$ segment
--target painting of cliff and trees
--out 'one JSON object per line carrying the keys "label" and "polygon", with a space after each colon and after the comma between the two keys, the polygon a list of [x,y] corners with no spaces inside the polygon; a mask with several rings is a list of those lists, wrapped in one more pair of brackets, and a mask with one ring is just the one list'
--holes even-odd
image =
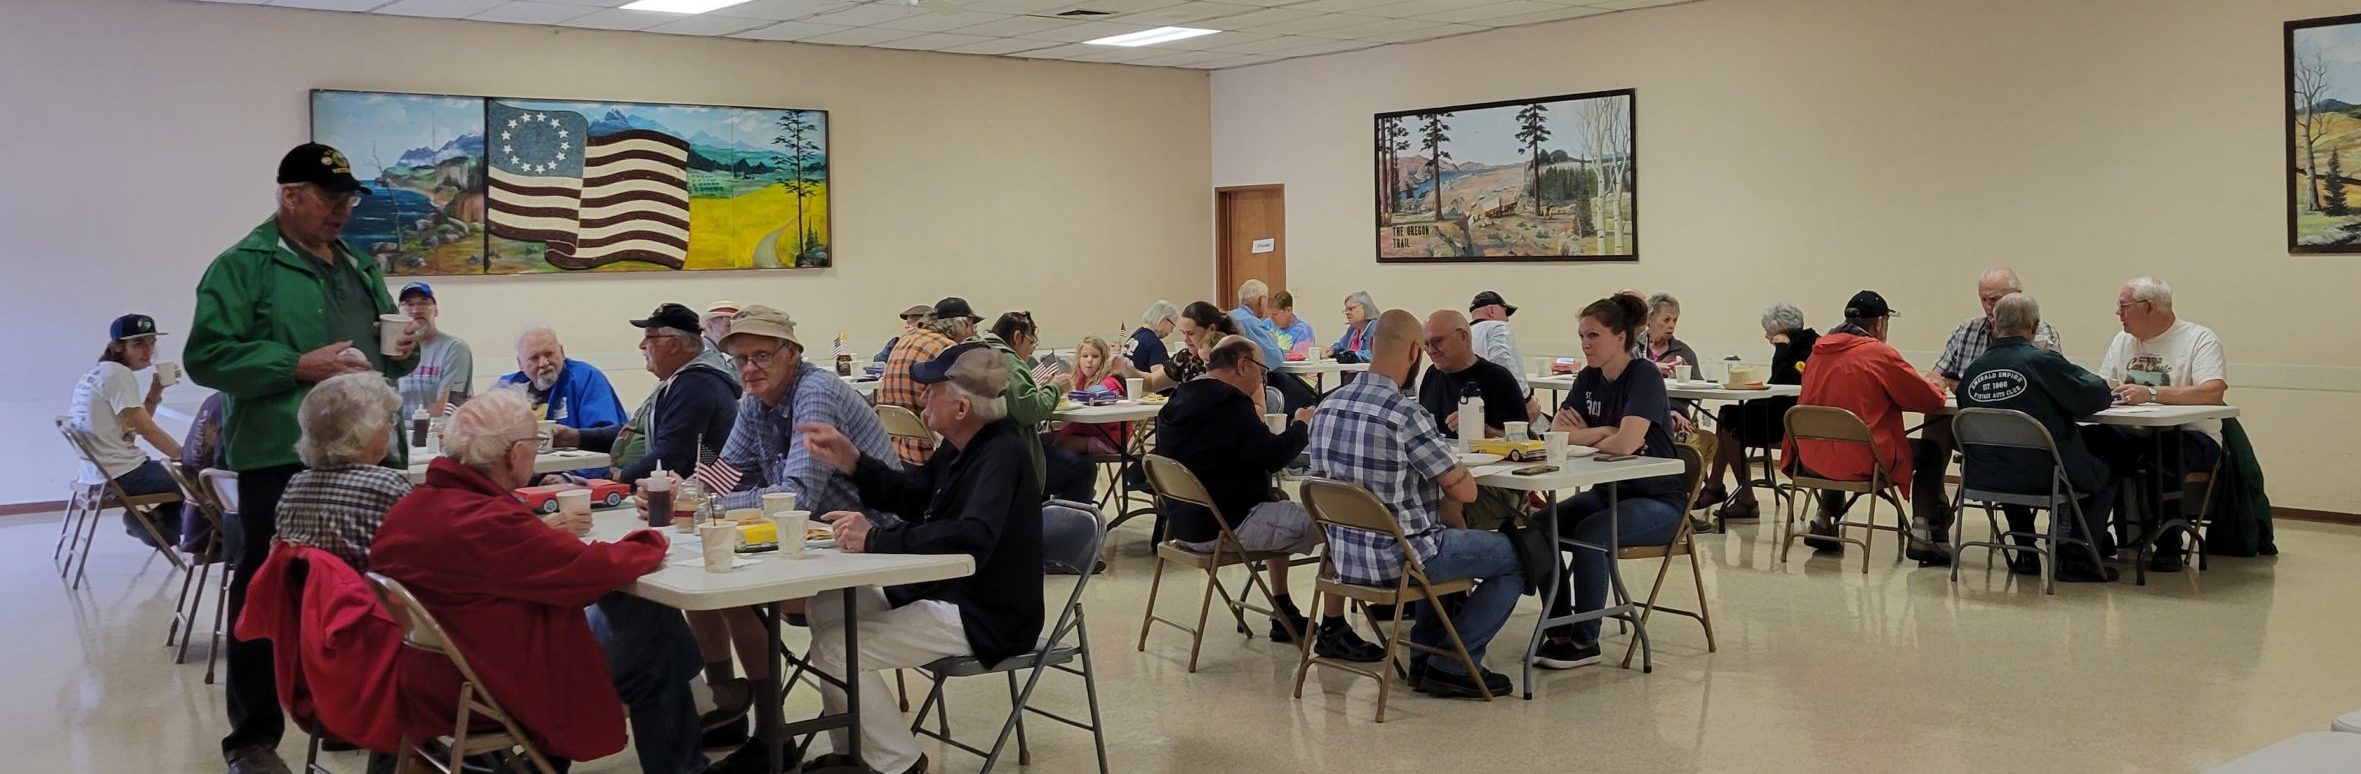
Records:
{"label": "painting of cliff and trees", "polygon": [[1627,89],[1543,98],[1386,113],[1375,116],[1376,237],[1379,262],[1630,261],[1638,259],[1636,171],[1633,122],[1635,91]]}

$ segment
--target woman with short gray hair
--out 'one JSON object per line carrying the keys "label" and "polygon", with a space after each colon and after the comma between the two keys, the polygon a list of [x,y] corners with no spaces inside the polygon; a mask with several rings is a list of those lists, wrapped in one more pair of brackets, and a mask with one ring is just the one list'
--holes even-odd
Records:
{"label": "woman with short gray hair", "polygon": [[333,377],[316,385],[301,402],[297,418],[301,434],[295,449],[308,469],[293,476],[281,497],[276,517],[276,543],[317,548],[340,557],[357,571],[368,571],[368,550],[387,511],[413,488],[404,471],[382,466],[394,441],[395,417],[402,400],[382,375],[374,372],[356,372]]}
{"label": "woman with short gray hair", "polygon": [[1337,357],[1347,352],[1353,353],[1359,362],[1368,362],[1373,347],[1375,330],[1379,311],[1369,293],[1365,291],[1356,291],[1346,296],[1344,305],[1345,329],[1339,340],[1328,349],[1329,357]]}
{"label": "woman with short gray hair", "polygon": [[[1700,500],[1711,502],[1727,500],[1714,513],[1716,520],[1759,518],[1759,506],[1750,485],[1728,490],[1725,484],[1725,472],[1735,467],[1741,482],[1751,481],[1746,453],[1750,449],[1765,449],[1780,444],[1784,434],[1784,414],[1797,403],[1795,398],[1781,396],[1724,405],[1717,414],[1718,452]],[[1820,335],[1806,324],[1802,311],[1792,303],[1780,302],[1767,307],[1761,318],[1764,336],[1774,349],[1768,383],[1776,385],[1801,385],[1804,365]]]}
{"label": "woman with short gray hair", "polygon": [[1147,372],[1170,360],[1169,352],[1163,340],[1173,332],[1181,315],[1180,310],[1169,301],[1160,299],[1151,304],[1142,314],[1140,327],[1122,344],[1120,355],[1129,361],[1132,371]]}

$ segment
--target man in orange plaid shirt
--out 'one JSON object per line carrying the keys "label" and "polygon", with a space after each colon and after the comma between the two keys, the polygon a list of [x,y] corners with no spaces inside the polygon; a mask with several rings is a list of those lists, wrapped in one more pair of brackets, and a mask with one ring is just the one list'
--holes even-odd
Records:
{"label": "man in orange plaid shirt", "polygon": [[[931,360],[947,348],[974,335],[976,324],[981,320],[962,297],[949,297],[939,301],[918,328],[902,335],[889,352],[876,396],[877,405],[897,405],[918,413],[922,408],[924,387],[911,379],[911,366]],[[896,437],[891,440],[899,457],[909,465],[921,465],[932,455],[933,442]]]}

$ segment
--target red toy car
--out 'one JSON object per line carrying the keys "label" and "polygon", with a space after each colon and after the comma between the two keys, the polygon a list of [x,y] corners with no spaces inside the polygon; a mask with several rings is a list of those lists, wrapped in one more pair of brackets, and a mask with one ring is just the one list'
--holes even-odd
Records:
{"label": "red toy car", "polygon": [[540,514],[550,514],[558,511],[558,494],[571,490],[587,488],[591,491],[591,501],[596,507],[618,507],[632,492],[632,487],[627,484],[605,479],[591,479],[582,484],[560,484],[514,489],[514,495],[527,505],[528,509]]}

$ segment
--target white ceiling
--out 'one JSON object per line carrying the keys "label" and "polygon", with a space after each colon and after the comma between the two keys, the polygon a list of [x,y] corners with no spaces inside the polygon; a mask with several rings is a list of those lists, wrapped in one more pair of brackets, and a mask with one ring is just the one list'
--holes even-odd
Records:
{"label": "white ceiling", "polygon": [[[674,34],[1212,70],[1255,64],[1692,1],[1667,0],[928,0],[925,8],[910,0],[755,0],[698,15],[621,10],[630,0],[199,0],[211,2]],[[1081,41],[1165,26],[1217,28],[1221,33],[1169,43],[1133,48],[1081,45]],[[1075,10],[1101,11],[1107,15],[1059,16]]]}

